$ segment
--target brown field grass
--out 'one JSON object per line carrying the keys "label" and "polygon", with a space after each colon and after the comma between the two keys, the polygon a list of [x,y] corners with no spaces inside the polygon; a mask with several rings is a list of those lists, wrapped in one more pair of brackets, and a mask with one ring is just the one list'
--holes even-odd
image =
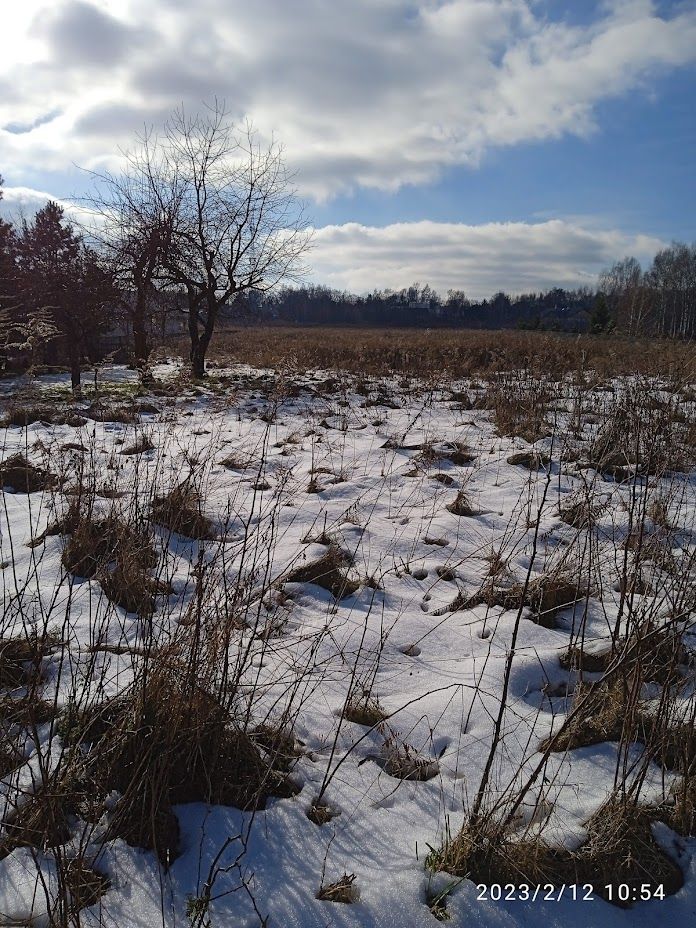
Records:
{"label": "brown field grass", "polygon": [[[457,376],[470,376],[522,367],[543,372],[547,375],[592,371],[602,376],[623,374],[676,375],[694,366],[694,348],[690,343],[671,340],[641,339],[509,330],[490,331],[461,329],[451,330],[381,329],[326,327],[250,327],[221,329],[212,341],[208,359],[214,364],[229,361],[267,368],[334,369],[377,375],[399,372],[409,375],[426,376],[440,373]],[[172,344],[186,357],[188,348],[186,339],[181,339]]]}

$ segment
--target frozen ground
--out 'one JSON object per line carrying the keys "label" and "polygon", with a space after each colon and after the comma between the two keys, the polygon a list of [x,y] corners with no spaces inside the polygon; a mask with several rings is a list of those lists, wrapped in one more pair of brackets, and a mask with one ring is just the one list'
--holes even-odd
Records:
{"label": "frozen ground", "polygon": [[[589,390],[580,437],[571,438],[572,390],[559,383],[549,408],[553,435],[533,445],[551,464],[532,469],[506,460],[529,443],[497,434],[489,410],[476,408],[485,385],[465,383],[435,388],[412,381],[340,378],[327,371],[281,378],[270,372],[239,368],[219,372],[214,389],[188,388],[140,398],[137,423],[87,421],[83,426],[33,424],[0,429],[3,459],[19,452],[71,482],[81,467],[88,470],[102,508],[129,507],[195,473],[203,491],[205,514],[215,523],[218,540],[198,542],[158,530],[159,571],[171,584],[171,595],[158,597],[154,632],[165,640],[188,615],[195,596],[194,568],[200,563],[244,586],[256,621],[239,630],[236,647],[250,650],[246,681],[253,688],[255,717],[271,719],[290,706],[300,753],[290,774],[301,791],[252,814],[221,806],[180,805],[181,853],[168,869],[161,868],[154,853],[131,847],[119,839],[102,844],[99,824],[88,840],[95,867],[111,881],[100,901],[80,912],[80,925],[186,926],[214,867],[209,923],[216,926],[435,926],[427,902],[452,881],[425,871],[425,857],[461,827],[484,771],[514,628],[519,625],[500,749],[495,757],[490,788],[494,796],[538,761],[538,745],[556,729],[570,706],[574,676],[558,659],[582,633],[585,648],[600,648],[627,617],[621,583],[631,506],[638,485],[661,497],[669,513],[673,562],[692,566],[696,512],[694,473],[620,482],[583,465],[582,455],[565,453],[591,441],[613,394]],[[44,697],[66,706],[90,647],[107,644],[126,653],[100,652],[100,683],[106,695],[117,693],[133,677],[130,653],[143,640],[143,619],[108,603],[97,580],[71,578],[60,564],[65,538],[57,534],[28,547],[55,517],[58,492],[15,493],[2,493],[3,638],[13,636],[33,616],[61,628],[70,656],[46,657]],[[463,926],[696,924],[696,843],[658,824],[655,837],[683,869],[685,884],[675,895],[622,909],[599,900],[481,902],[474,882],[459,880],[446,897],[449,924]],[[542,805],[546,839],[571,849],[583,843],[586,823],[614,787],[618,746],[608,741],[550,756]],[[19,846],[0,861],[0,924],[45,924],[57,889],[52,851]],[[465,603],[490,580],[496,554],[503,588],[559,570],[590,590],[557,611],[548,627],[531,620],[531,611]],[[6,803],[30,789],[61,744],[52,723],[44,723],[21,764],[0,783]],[[345,575],[358,589],[340,599],[319,585],[284,578],[326,554],[328,540],[350,556]],[[663,618],[669,614],[671,578],[655,566],[645,590],[635,594],[635,608]],[[598,510],[592,527],[575,528],[560,518],[560,510],[590,486]],[[344,718],[346,700],[367,691],[387,719],[369,728]],[[668,795],[674,776],[651,763],[643,787],[644,800],[658,802]],[[345,874],[355,874],[352,905],[316,899],[316,892]],[[318,794],[338,815],[320,827],[307,819],[307,809]],[[389,758],[409,758],[428,779],[400,778],[389,773]],[[538,813],[536,786],[519,809],[521,828]],[[62,383],[56,378],[34,385],[57,403]],[[110,379],[126,398],[132,376],[116,368]],[[462,490],[473,514],[460,516],[447,509]],[[145,434],[153,448],[134,455],[121,453]],[[169,363],[154,371],[165,382],[177,373]],[[75,820],[72,841],[79,845],[85,824]],[[685,644],[696,644],[687,627]]]}

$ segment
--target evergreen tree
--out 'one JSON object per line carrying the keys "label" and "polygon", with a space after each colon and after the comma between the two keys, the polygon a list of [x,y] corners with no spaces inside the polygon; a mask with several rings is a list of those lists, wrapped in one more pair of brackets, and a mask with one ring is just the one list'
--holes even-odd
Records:
{"label": "evergreen tree", "polygon": [[106,325],[105,308],[115,295],[108,276],[101,268],[96,253],[84,245],[80,236],[65,219],[63,208],[50,200],[47,205],[37,213],[32,223],[24,223],[18,245],[20,279],[27,315],[40,316],[46,323],[50,318],[61,337],[61,345],[69,361],[73,389],[79,389],[81,380],[81,363],[85,357],[94,357],[98,347],[99,335]]}
{"label": "evergreen tree", "polygon": [[610,313],[606,297],[601,291],[596,296],[592,313],[590,317],[590,331],[594,334],[602,334],[608,332],[613,327],[611,313]]}
{"label": "evergreen tree", "polygon": [[[0,218],[0,309],[8,310],[16,306],[18,300],[16,274],[16,239],[14,230],[11,224],[6,222]],[[3,179],[0,174],[0,202],[4,198],[2,189]]]}

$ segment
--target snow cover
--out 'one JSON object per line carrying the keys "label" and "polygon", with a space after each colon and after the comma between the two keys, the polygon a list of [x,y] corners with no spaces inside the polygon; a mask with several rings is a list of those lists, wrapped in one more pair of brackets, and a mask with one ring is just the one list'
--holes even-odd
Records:
{"label": "snow cover", "polygon": [[[90,421],[82,427],[34,425],[4,429],[2,458],[21,450],[33,460],[70,461],[65,442],[80,442],[90,450],[99,478],[129,492],[154,479],[163,488],[182,477],[193,459],[205,470],[205,510],[225,535],[226,569],[234,572],[248,524],[257,563],[268,563],[273,579],[326,553],[318,538],[324,531],[354,558],[348,575],[361,583],[357,592],[339,601],[316,584],[286,583],[272,614],[278,634],[255,642],[259,697],[265,708],[285,699],[295,667],[306,673],[295,732],[303,751],[292,773],[302,792],[254,814],[196,804],[177,807],[183,853],[166,872],[153,854],[113,840],[95,861],[112,883],[100,903],[81,912],[81,925],[185,926],[187,899],[199,897],[212,862],[227,839],[232,839],[217,865],[239,863],[215,880],[210,925],[290,928],[435,926],[425,898],[451,879],[424,871],[425,856],[460,827],[483,770],[516,613],[485,605],[449,612],[459,592],[471,595],[485,579],[491,548],[504,548],[512,577],[523,580],[529,567],[537,510],[546,492],[532,577],[568,554],[579,534],[559,519],[559,504],[583,485],[588,473],[558,464],[558,448],[542,440],[536,447],[552,454],[551,475],[506,463],[526,442],[497,436],[486,410],[462,410],[446,391],[413,382],[371,380],[368,393],[356,391],[356,377],[327,388],[328,371],[282,378],[239,366],[228,371],[228,391],[187,390],[174,399],[151,398],[162,411],[143,413],[137,425]],[[26,546],[51,521],[50,493],[2,493],[3,635],[11,634],[12,598],[22,588],[24,600],[69,617],[71,658],[77,664],[99,628],[113,644],[138,643],[141,620],[107,604],[97,580],[69,583],[60,562],[64,539],[49,536],[40,549]],[[644,926],[696,924],[696,844],[662,827],[656,836],[684,869],[685,885],[676,895],[622,910],[601,901],[479,902],[473,882],[461,880],[447,897],[450,924],[457,926]],[[495,761],[494,782],[501,787],[521,768],[531,769],[536,745],[559,724],[568,702],[553,686],[570,680],[558,661],[582,615],[583,602],[560,613],[556,629],[522,621],[513,665],[504,749]],[[582,842],[585,822],[612,790],[617,745],[605,743],[558,755],[546,833],[567,847]],[[620,594],[614,588],[621,564],[616,540],[626,529],[628,486],[595,476],[606,506],[597,523],[604,596],[588,600],[586,642],[606,640],[615,618]],[[20,847],[0,862],[0,924],[47,924],[47,898],[55,892],[55,864]],[[340,717],[354,674],[380,703],[394,738],[437,766],[437,775],[426,781],[399,780],[384,770],[384,736]],[[163,553],[175,592],[158,602],[162,633],[184,613],[193,594],[190,571],[200,552],[211,561],[221,544],[174,538]],[[349,906],[315,899],[318,888],[341,877],[354,872],[357,900]],[[128,655],[103,654],[107,689],[117,692],[130,679]],[[305,816],[329,769],[333,773],[323,800],[341,814],[319,828]],[[682,529],[695,527],[696,487],[693,477],[677,478]],[[35,755],[0,785],[1,797],[37,776]],[[138,456],[118,456],[119,451],[145,430],[155,448]],[[462,488],[478,514],[460,518],[445,508]],[[466,443],[476,457],[470,464],[454,464],[446,457],[452,441]],[[655,764],[644,795],[659,797],[669,785]],[[55,672],[48,682],[67,701],[70,674]],[[155,370],[160,379],[176,375],[170,362]],[[127,386],[129,373],[115,368],[111,378]],[[218,463],[233,453],[240,463],[236,470]],[[61,386],[61,378],[45,379],[46,390]],[[319,492],[306,492],[313,475]],[[432,444],[430,459],[417,449]]]}

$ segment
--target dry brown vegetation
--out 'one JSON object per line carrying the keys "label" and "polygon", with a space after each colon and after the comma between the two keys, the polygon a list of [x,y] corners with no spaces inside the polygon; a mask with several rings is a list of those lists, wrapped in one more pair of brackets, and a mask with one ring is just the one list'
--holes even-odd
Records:
{"label": "dry brown vegetation", "polygon": [[[38,612],[23,588],[8,606],[0,640],[0,775],[15,779],[43,738],[59,739],[58,762],[44,766],[4,815],[0,857],[19,847],[54,856],[71,903],[52,923],[67,928],[76,911],[109,897],[110,885],[90,854],[66,850],[76,822],[102,847],[116,837],[153,852],[166,869],[181,850],[177,803],[228,805],[254,813],[275,797],[294,797],[300,786],[292,777],[301,758],[326,766],[319,789],[302,813],[325,834],[343,820],[330,798],[332,785],[368,737],[377,745],[359,764],[389,778],[390,789],[420,789],[444,770],[434,725],[431,749],[415,741],[377,675],[393,627],[381,618],[378,639],[336,646],[340,671],[328,670],[317,656],[341,608],[361,630],[360,603],[388,601],[389,575],[404,578],[411,596],[423,583],[423,613],[434,629],[447,622],[474,629],[477,643],[492,640],[500,672],[493,699],[482,674],[471,677],[472,700],[485,705],[489,729],[475,734],[486,761],[467,785],[463,826],[451,834],[443,822],[427,867],[485,883],[664,884],[668,893],[681,887],[684,874],[655,839],[656,822],[691,837],[696,827],[696,754],[693,633],[696,604],[695,527],[684,517],[696,456],[688,346],[670,343],[626,343],[621,340],[518,333],[335,332],[249,329],[238,343],[220,338],[217,356],[275,368],[275,374],[221,374],[195,393],[223,404],[243,388],[253,395],[255,420],[264,422],[264,446],[254,455],[236,447],[208,457],[192,444],[181,452],[181,472],[162,477],[158,442],[143,431],[102,459],[86,438],[53,448],[30,446],[0,463],[0,484],[8,491],[50,495],[49,519],[28,543],[33,559],[56,557],[70,590],[86,578],[95,581],[108,603],[92,607],[90,639],[71,666],[70,621]],[[298,479],[289,509],[351,480],[351,467],[330,449],[334,437],[349,434],[356,407],[381,426],[385,410],[406,402],[412,387],[424,406],[454,377],[444,400],[457,418],[476,410],[489,427],[482,441],[456,436],[416,441],[396,431],[379,434],[380,453],[403,457],[406,482],[424,496],[439,491],[437,514],[450,521],[419,532],[408,558],[371,570],[356,540],[370,528],[370,509],[350,500],[339,519],[305,523],[292,556],[276,574],[270,568],[280,505],[275,489],[293,476],[285,458],[272,474],[265,468],[265,448],[311,450],[311,465]],[[547,827],[564,784],[560,772],[575,750],[610,745],[610,796],[581,823],[582,838],[571,851]],[[295,599],[311,594],[327,606],[323,622],[283,664],[282,695],[267,699],[266,659],[283,645]],[[294,725],[307,695],[332,677],[343,685],[332,709],[335,725],[314,754],[296,740]],[[473,475],[491,459],[488,489],[513,475],[523,488],[502,532],[491,534]],[[539,699],[532,727],[511,707],[517,662],[538,657],[526,634],[547,634],[543,682],[523,698]],[[249,495],[266,495],[265,523],[232,500],[225,513],[210,508],[205,483],[212,468],[235,473]],[[314,426],[300,429],[284,416],[283,399],[300,393],[323,404]],[[101,401],[88,412],[130,427],[147,406]],[[320,900],[356,902],[354,875],[330,883],[321,878]],[[12,409],[11,428],[50,419],[44,406]],[[103,669],[101,657],[123,658],[129,675],[116,694],[109,686],[116,662]],[[403,636],[397,653],[416,668],[423,641]],[[398,401],[373,380],[396,372],[403,374]],[[72,674],[68,701],[54,698],[47,681]],[[476,553],[457,560],[458,533],[470,533]],[[310,387],[297,381],[304,365],[325,370]],[[446,918],[446,892],[430,901],[436,917]],[[191,386],[184,380],[161,391],[171,397]],[[512,775],[501,773],[512,754],[522,759]],[[436,609],[427,607],[432,588],[445,592]],[[424,569],[422,543],[438,560]],[[325,551],[307,556],[305,545],[324,545]],[[205,925],[207,897],[203,896],[198,924]],[[119,625],[118,637],[106,635],[108,621]],[[133,467],[130,487],[121,478],[124,467]],[[575,483],[563,494],[560,483],[570,474]],[[61,407],[53,422],[77,414]]]}
{"label": "dry brown vegetation", "polygon": [[[548,377],[573,371],[588,372],[600,378],[624,374],[650,375],[681,371],[693,361],[691,345],[671,340],[637,339],[510,331],[450,330],[317,328],[249,327],[242,329],[221,330],[211,347],[210,357],[213,362],[240,362],[254,367],[275,369],[292,366],[298,369],[343,370],[361,374],[384,375],[395,372],[420,377],[430,377],[441,373],[447,376],[463,377],[522,369]],[[185,355],[186,345],[178,346]]]}

